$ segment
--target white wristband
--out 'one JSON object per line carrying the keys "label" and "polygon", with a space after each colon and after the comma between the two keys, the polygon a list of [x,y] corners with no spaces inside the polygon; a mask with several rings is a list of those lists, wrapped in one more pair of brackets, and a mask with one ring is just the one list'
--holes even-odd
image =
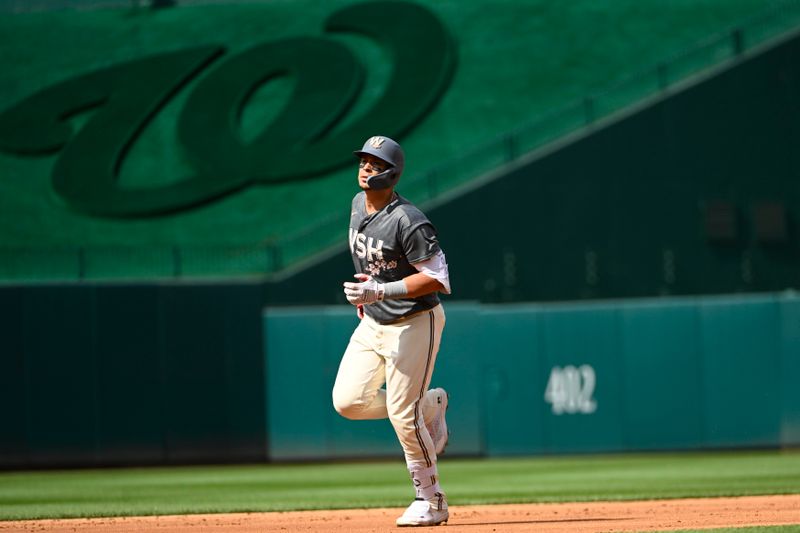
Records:
{"label": "white wristband", "polygon": [[404,280],[399,280],[397,281],[389,282],[382,285],[383,291],[382,299],[389,299],[402,298],[408,294],[408,290]]}

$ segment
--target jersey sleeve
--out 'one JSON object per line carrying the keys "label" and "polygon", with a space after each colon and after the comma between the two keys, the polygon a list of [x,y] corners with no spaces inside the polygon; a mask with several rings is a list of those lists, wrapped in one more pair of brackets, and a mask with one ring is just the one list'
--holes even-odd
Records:
{"label": "jersey sleeve", "polygon": [[413,264],[430,258],[434,256],[441,250],[436,233],[435,228],[428,222],[408,228],[402,238],[404,252],[409,263]]}
{"label": "jersey sleeve", "polygon": [[433,256],[420,262],[414,263],[412,266],[418,271],[440,282],[444,290],[442,291],[446,294],[451,294],[451,290],[449,278],[449,269],[444,254],[441,250]]}

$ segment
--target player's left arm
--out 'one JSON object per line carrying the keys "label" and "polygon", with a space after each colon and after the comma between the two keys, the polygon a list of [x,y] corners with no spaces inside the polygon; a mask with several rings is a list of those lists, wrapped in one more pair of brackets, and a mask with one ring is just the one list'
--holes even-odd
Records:
{"label": "player's left arm", "polygon": [[[451,293],[448,266],[443,252],[440,246],[433,226],[429,223],[423,223],[408,234],[404,245],[411,264],[418,271],[406,277],[397,284],[402,283],[407,292],[401,297],[410,298],[415,298],[436,292]],[[389,293],[395,292],[389,289]]]}
{"label": "player's left arm", "polygon": [[414,298],[426,295],[435,292],[444,291],[444,287],[441,282],[421,272],[418,272],[405,277],[402,281],[405,285],[407,293],[402,297],[407,298]]}
{"label": "player's left arm", "polygon": [[436,292],[451,293],[448,268],[444,254],[439,248],[434,255],[411,265],[419,272],[410,275],[397,282],[391,282],[394,287],[389,284],[385,284],[383,298],[401,297],[406,298],[415,298]]}
{"label": "player's left arm", "polygon": [[439,249],[431,258],[411,264],[419,271],[400,280],[384,283],[379,283],[368,275],[359,273],[354,276],[360,283],[344,282],[344,292],[349,302],[355,305],[368,305],[379,300],[401,298],[415,298],[436,292],[451,294],[448,268],[443,252]]}
{"label": "player's left arm", "polygon": [[418,272],[405,278],[407,287],[412,298],[435,292],[442,292],[446,294],[451,294],[448,266],[443,252],[440,247],[431,257],[411,264]]}

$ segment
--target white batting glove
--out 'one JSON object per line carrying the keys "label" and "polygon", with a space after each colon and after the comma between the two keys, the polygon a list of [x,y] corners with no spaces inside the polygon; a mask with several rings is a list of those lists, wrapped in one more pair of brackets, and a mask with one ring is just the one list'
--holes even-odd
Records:
{"label": "white batting glove", "polygon": [[358,283],[350,282],[344,282],[344,292],[348,301],[354,305],[368,305],[380,300],[383,298],[383,284],[378,283],[372,278],[364,274],[356,274],[354,277],[362,281]]}

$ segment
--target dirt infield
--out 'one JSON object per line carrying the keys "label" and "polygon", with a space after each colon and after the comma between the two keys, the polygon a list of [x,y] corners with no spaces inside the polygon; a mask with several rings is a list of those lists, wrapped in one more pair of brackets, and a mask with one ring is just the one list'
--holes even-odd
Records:
{"label": "dirt infield", "polygon": [[[449,523],[444,531],[460,531],[472,533],[533,531],[567,533],[646,531],[800,524],[800,495],[616,502],[467,506],[453,506]],[[76,532],[102,533],[123,532],[198,533],[313,532],[370,532],[403,531],[393,525],[401,509],[354,510],[225,514],[0,522],[0,531],[31,532]]]}

